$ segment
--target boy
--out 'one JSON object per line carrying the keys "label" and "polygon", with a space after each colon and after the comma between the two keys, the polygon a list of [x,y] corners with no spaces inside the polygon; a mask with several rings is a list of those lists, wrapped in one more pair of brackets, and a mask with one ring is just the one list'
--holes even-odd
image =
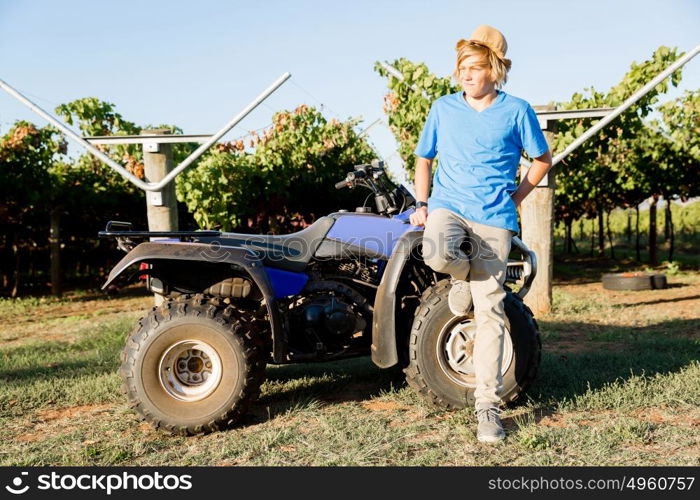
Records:
{"label": "boy", "polygon": [[[498,442],[506,437],[499,416],[501,401],[498,395],[502,382],[500,370],[505,329],[503,300],[505,296],[503,286],[512,236],[518,234],[517,207],[551,167],[551,153],[533,110],[527,102],[498,90],[506,81],[511,61],[505,58],[508,43],[499,31],[489,26],[479,26],[469,39],[457,42],[457,64],[454,74],[464,91],[439,98],[433,103],[416,149],[415,184],[417,203],[410,223],[424,227],[423,246],[425,263],[437,272],[451,274],[452,280],[448,301],[452,313],[459,316],[468,313],[473,303],[477,332],[473,354],[476,384],[474,396],[478,423],[477,437],[480,442]],[[534,160],[525,178],[516,188],[515,179],[522,149]],[[439,151],[440,163],[434,177],[434,188],[429,200],[431,165]],[[461,249],[466,240],[467,252]]]}

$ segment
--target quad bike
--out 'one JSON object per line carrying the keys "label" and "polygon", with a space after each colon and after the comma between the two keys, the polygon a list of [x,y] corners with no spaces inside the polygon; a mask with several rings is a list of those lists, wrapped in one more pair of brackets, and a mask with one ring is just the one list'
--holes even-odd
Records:
{"label": "quad bike", "polygon": [[[448,308],[449,276],[438,274],[424,264],[421,254],[422,229],[408,223],[416,201],[404,186],[396,186],[388,177],[381,162],[358,165],[335,188],[365,186],[373,191],[375,211],[367,205],[350,212],[344,209],[321,218],[302,231],[286,235],[258,235],[211,231],[177,232],[135,232],[129,223],[110,221],[101,237],[114,237],[126,255],[111,272],[104,288],[112,286],[117,278],[145,278],[149,290],[163,298],[162,303],[141,319],[126,341],[120,372],[127,398],[138,413],[156,427],[180,434],[200,434],[234,425],[259,394],[267,363],[280,364],[326,361],[368,355],[379,368],[403,367],[409,385],[430,403],[447,408],[462,408],[472,404],[475,384],[472,354],[476,328],[472,312],[457,318]],[[534,379],[540,361],[541,343],[537,325],[529,308],[522,301],[536,273],[536,257],[517,236],[512,238],[512,251],[520,256],[509,260],[505,288],[506,335],[504,340],[502,400],[509,403],[519,398]],[[510,290],[510,284],[520,284],[517,294]]]}

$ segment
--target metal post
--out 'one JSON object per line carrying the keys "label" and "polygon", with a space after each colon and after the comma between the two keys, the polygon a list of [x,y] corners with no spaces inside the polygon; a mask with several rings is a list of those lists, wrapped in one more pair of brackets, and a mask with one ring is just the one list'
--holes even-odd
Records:
{"label": "metal post", "polygon": [[[390,74],[396,78],[400,81],[404,81],[405,79],[403,75],[399,70],[385,62],[380,61],[379,64]],[[425,90],[421,89],[420,92],[423,97],[428,100],[432,102],[432,99]],[[409,86],[415,91],[420,91],[413,85]]]}
{"label": "metal post", "polygon": [[[178,231],[178,220],[177,205],[175,193],[175,183],[171,182],[160,191],[146,191],[148,225],[149,231]],[[167,176],[173,169],[172,145],[157,142],[156,138],[154,141],[143,141],[143,155],[145,178],[146,182],[157,183]],[[157,135],[170,133],[168,129],[142,130],[141,135]]]}
{"label": "metal post", "polygon": [[638,90],[613,111],[602,119],[569,145],[565,150],[558,154],[553,159],[553,167],[557,164],[573,151],[613,120],[625,111],[657,85],[697,55],[700,51],[700,45],[698,45],[679,58],[667,68]]}
{"label": "metal post", "polygon": [[68,138],[85,149],[142,190],[155,192],[160,191],[180,173],[211,147],[217,141],[238,123],[287,80],[291,77],[291,73],[286,73],[281,76],[220,130],[169,173],[159,182],[154,184],[145,182],[135,176],[87,141],[78,135],[59,120],[32,102],[8,84],[0,79],[0,87],[60,130]]}
{"label": "metal post", "polygon": [[[535,188],[523,201],[520,208],[522,241],[537,255],[538,270],[529,292],[523,301],[530,307],[535,315],[545,314],[551,310],[552,298],[553,265],[553,249],[554,201],[555,187],[554,170],[550,170]],[[547,141],[550,145],[555,131],[556,120],[549,120],[544,131]],[[554,110],[554,106],[532,106],[537,111],[547,111]],[[521,166],[521,183],[527,172],[527,168]]]}

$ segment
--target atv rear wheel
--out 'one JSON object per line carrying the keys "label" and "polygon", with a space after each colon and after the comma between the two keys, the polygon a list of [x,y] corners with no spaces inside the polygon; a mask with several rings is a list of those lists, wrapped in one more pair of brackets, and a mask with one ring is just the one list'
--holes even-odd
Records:
{"label": "atv rear wheel", "polygon": [[[476,330],[473,314],[457,317],[452,314],[448,306],[449,280],[443,280],[427,290],[423,295],[420,306],[416,311],[409,342],[409,365],[405,370],[407,381],[412,388],[428,402],[438,407],[458,409],[473,406],[475,385],[474,368],[471,356]],[[503,387],[500,397],[507,404],[519,398],[535,378],[541,357],[541,343],[537,325],[530,310],[519,298],[507,289],[504,304],[506,316],[506,332],[502,365]]]}
{"label": "atv rear wheel", "polygon": [[157,428],[163,428],[175,434],[200,434],[214,431],[233,425],[244,413],[257,396],[265,375],[263,332],[258,332],[235,308],[224,303],[219,299],[196,295],[169,299],[141,320],[129,337],[122,354],[121,374],[123,381],[122,387],[134,409],[145,419]]}

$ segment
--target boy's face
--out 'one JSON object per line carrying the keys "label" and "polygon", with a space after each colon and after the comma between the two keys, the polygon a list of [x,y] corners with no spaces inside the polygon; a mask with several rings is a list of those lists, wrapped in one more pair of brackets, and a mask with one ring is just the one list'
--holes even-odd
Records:
{"label": "boy's face", "polygon": [[458,67],[458,79],[467,96],[474,98],[478,98],[493,92],[495,88],[495,82],[491,77],[490,67],[487,60],[483,56],[477,55],[472,55],[462,60]]}

